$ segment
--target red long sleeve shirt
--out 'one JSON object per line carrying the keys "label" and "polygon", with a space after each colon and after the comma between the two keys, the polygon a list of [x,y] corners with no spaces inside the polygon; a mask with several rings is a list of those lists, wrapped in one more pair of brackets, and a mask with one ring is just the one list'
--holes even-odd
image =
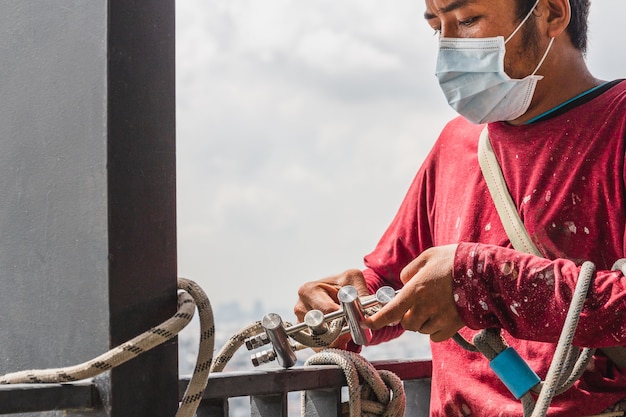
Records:
{"label": "red long sleeve shirt", "polygon": [[[453,274],[453,294],[460,314],[467,326],[459,332],[470,341],[479,328],[500,327],[509,345],[515,348],[542,379],[546,376],[569,306],[581,264],[587,260],[595,263],[597,272],[584,308],[574,340],[575,345],[593,347],[626,345],[626,278],[610,269],[615,261],[625,256],[626,202],[626,82],[620,82],[594,98],[582,100],[560,114],[524,126],[514,126],[499,122],[488,125],[491,143],[503,171],[508,188],[527,230],[545,258],[518,252],[512,249],[481,173],[477,158],[478,137],[483,128],[458,117],[447,125],[417,174],[395,218],[373,252],[365,257],[365,276],[371,291],[383,285],[402,286],[399,276],[401,269],[428,247],[458,243]],[[489,368],[489,362],[479,354],[467,352],[451,340],[432,344],[433,371],[431,416],[523,416],[521,405]],[[553,400],[548,416],[584,416],[599,413],[626,396],[626,375],[599,352],[589,368],[573,388]],[[387,340],[398,335],[402,330],[387,327],[375,335],[375,341]]]}

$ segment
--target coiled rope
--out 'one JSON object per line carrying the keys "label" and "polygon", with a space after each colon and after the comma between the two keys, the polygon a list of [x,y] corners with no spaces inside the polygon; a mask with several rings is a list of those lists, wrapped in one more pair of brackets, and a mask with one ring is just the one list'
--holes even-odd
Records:
{"label": "coiled rope", "polygon": [[[572,342],[589,287],[595,274],[595,264],[586,261],[581,268],[573,296],[557,346],[545,380],[538,384],[520,398],[523,407],[524,417],[544,417],[554,396],[559,395],[567,390],[579,379],[595,353],[595,349],[589,348],[580,349],[572,345]],[[504,351],[508,346],[500,334],[500,329],[487,329],[478,333],[473,339],[473,345],[457,333],[453,338],[456,342],[469,351],[479,351],[490,361]],[[536,402],[531,393],[538,394]]]}
{"label": "coiled rope", "polygon": [[[342,417],[400,417],[404,416],[406,397],[401,379],[391,371],[383,370],[378,370],[366,359],[360,355],[352,352],[328,348],[339,336],[347,332],[344,317],[330,321],[327,333],[317,334],[307,328],[301,330],[290,335],[295,342],[292,347],[297,351],[308,348],[327,348],[314,354],[305,361],[304,366],[323,365],[336,365],[341,368],[347,381],[348,393],[348,400],[342,404]],[[211,368],[211,372],[221,372],[236,352],[248,339],[264,332],[261,322],[256,322],[235,333],[218,353]],[[302,397],[301,416],[306,415],[306,395],[303,391]],[[374,306],[365,310],[367,314],[374,314],[380,307]],[[292,323],[284,322],[285,329],[291,327]]]}
{"label": "coiled rope", "polygon": [[[305,366],[313,365],[334,364],[341,367],[347,380],[349,398],[348,402],[343,404],[342,416],[357,417],[383,416],[388,417],[400,417],[404,416],[406,398],[402,382],[398,376],[389,371],[375,369],[372,364],[356,353],[335,349],[327,349],[312,356],[305,362]],[[302,415],[305,415],[305,393],[302,397]],[[360,384],[360,377],[364,383]]]}
{"label": "coiled rope", "polygon": [[[202,288],[192,281],[184,278],[178,278],[178,309],[174,316],[155,327],[95,358],[79,364],[62,368],[20,371],[0,376],[0,384],[47,383],[73,382],[97,376],[128,361],[176,336],[192,319],[197,307],[201,332],[197,359],[193,374],[181,401],[175,417],[193,417],[200,403],[211,372],[221,372],[236,352],[249,338],[265,332],[260,322],[256,322],[240,330],[232,336],[213,359],[215,332],[213,311],[209,300]],[[401,417],[404,412],[405,395],[401,380],[392,372],[383,370],[378,371],[365,359],[357,354],[330,349],[316,354],[309,358],[307,365],[334,364],[341,366],[347,379],[350,398],[348,402],[350,417],[361,416],[365,417],[374,416]],[[298,343],[294,346],[298,350],[310,347],[317,348],[329,346],[343,331],[343,318],[332,321],[327,334],[317,336],[306,329],[291,335]],[[358,383],[360,375],[365,382],[362,386]]]}

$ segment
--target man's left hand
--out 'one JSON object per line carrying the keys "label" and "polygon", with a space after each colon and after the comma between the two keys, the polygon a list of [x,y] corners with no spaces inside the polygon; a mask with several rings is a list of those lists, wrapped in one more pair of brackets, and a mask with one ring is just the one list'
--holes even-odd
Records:
{"label": "man's left hand", "polygon": [[448,245],[428,249],[406,266],[401,273],[401,279],[404,284],[403,288],[391,301],[375,314],[364,320],[363,325],[369,328],[376,330],[393,323],[400,323],[404,329],[429,334],[432,341],[437,342],[449,339],[460,329],[465,326],[458,313],[452,292],[452,277],[455,253],[458,245]]}

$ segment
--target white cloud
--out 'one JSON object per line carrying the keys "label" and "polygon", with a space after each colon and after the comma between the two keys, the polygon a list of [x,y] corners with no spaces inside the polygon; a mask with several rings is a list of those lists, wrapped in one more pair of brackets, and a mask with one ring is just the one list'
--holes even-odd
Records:
{"label": "white cloud", "polygon": [[351,73],[365,71],[383,71],[399,69],[402,64],[398,57],[378,49],[349,33],[338,33],[327,28],[323,28],[317,31],[312,32],[302,37],[295,49],[294,57],[303,61],[310,66],[331,74],[336,73]]}
{"label": "white cloud", "polygon": [[[177,97],[179,273],[197,281],[208,291],[215,305],[236,299],[249,302],[260,296],[284,303],[281,307],[291,308],[299,283],[361,265],[362,256],[371,250],[396,210],[416,170],[447,119],[454,115],[443,100],[433,75],[436,41],[422,17],[423,3],[410,0],[213,0],[187,0],[177,2]],[[590,65],[602,78],[624,77],[625,60],[620,39],[610,34],[618,26],[616,9],[624,9],[622,0],[593,1]],[[213,292],[226,282],[235,285],[232,291]]]}

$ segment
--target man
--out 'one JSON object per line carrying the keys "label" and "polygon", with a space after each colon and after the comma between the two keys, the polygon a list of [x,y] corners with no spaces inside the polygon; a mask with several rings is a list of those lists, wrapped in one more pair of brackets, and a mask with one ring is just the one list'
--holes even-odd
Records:
{"label": "man", "polygon": [[[295,312],[301,321],[306,311],[315,308],[328,312],[338,309],[337,290],[346,285],[354,285],[363,296],[386,284],[402,289],[393,301],[364,323],[374,330],[374,344],[398,336],[405,329],[430,335],[433,365],[431,415],[438,417],[463,416],[522,416],[521,405],[490,370],[488,361],[479,354],[467,352],[450,339],[457,331],[469,341],[479,329],[500,328],[507,343],[515,349],[541,377],[545,379],[583,261],[592,261],[598,267],[573,341],[576,346],[600,347],[626,344],[626,281],[621,273],[610,271],[614,261],[624,257],[626,218],[625,160],[626,136],[626,82],[596,80],[589,72],[584,60],[589,0],[426,0],[426,20],[441,37],[436,74],[449,102],[463,116],[449,122],[420,169],[397,214],[373,252],[365,257],[365,270],[352,270],[301,286]],[[605,411],[626,398],[626,374],[600,352],[575,386],[552,401],[548,416],[591,416]],[[477,160],[477,142],[485,123],[508,189],[523,223],[541,256],[514,251],[486,185]],[[351,342],[342,338],[335,345],[352,350]]]}

